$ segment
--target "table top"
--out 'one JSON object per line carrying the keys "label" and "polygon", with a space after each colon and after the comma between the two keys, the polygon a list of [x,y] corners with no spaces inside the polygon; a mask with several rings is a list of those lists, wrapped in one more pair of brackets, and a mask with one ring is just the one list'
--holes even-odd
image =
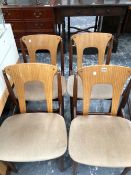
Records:
{"label": "table top", "polygon": [[[130,6],[131,4],[131,0],[39,0],[40,4],[37,6],[53,6],[57,7],[66,6],[70,7],[71,6]],[[36,4],[36,0],[7,0],[8,5],[25,6],[35,6]]]}

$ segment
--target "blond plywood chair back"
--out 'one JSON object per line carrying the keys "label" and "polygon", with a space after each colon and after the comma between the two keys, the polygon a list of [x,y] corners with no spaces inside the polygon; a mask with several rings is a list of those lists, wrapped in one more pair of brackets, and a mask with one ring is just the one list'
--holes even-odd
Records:
{"label": "blond plywood chair back", "polygon": [[36,62],[36,51],[39,50],[48,50],[50,53],[51,60],[51,64],[56,65],[57,55],[57,51],[59,43],[62,41],[61,37],[56,35],[41,34],[37,34],[35,35],[31,35],[23,36],[20,41],[21,43],[21,47],[23,54],[24,58],[25,56],[25,52],[23,44],[24,43],[27,48],[30,60],[30,62]]}
{"label": "blond plywood chair back", "polygon": [[[106,48],[109,42],[111,41],[111,45],[113,40],[112,34],[106,33],[100,33],[94,32],[96,33],[82,33],[76,34],[71,37],[71,39],[74,43],[76,47],[77,53],[77,67],[78,69],[82,67],[83,56],[83,52],[85,48],[97,48],[98,50],[98,64],[102,64],[104,63],[104,59]],[[111,56],[112,46],[110,47],[109,56],[109,57]],[[109,59],[111,58],[109,58],[107,58]]]}
{"label": "blond plywood chair back", "polygon": [[82,80],[83,86],[83,114],[86,115],[88,114],[89,109],[90,99],[92,87],[96,84],[111,84],[113,88],[112,105],[111,111],[111,115],[117,115],[118,107],[119,107],[120,97],[125,83],[128,77],[131,76],[131,68],[119,66],[107,65],[100,65],[96,66],[84,67],[78,70],[78,74],[79,74]]}
{"label": "blond plywood chair back", "polygon": [[54,77],[57,72],[57,67],[52,65],[47,64],[35,63],[25,63],[21,64],[18,64],[6,67],[4,70],[5,73],[10,76],[15,86],[18,96],[18,98],[20,110],[21,113],[25,113],[26,111],[25,95],[24,88],[25,83],[31,81],[40,81],[43,85],[43,92],[45,92],[46,99],[47,103],[47,110],[48,112],[52,112],[52,97],[53,81]]}

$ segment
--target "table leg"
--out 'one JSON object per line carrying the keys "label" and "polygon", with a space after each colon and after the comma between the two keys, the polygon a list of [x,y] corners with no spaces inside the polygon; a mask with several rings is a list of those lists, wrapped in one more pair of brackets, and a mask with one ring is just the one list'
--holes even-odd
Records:
{"label": "table leg", "polygon": [[63,44],[64,54],[66,51],[66,42],[65,29],[65,17],[64,20],[62,22],[62,34]]}
{"label": "table leg", "polygon": [[127,175],[128,172],[131,171],[131,168],[129,167],[127,167],[127,169],[126,167],[120,175]]}
{"label": "table leg", "polygon": [[70,17],[68,17],[68,41],[70,38]]}
{"label": "table leg", "polygon": [[[113,50],[115,52],[117,51],[117,46],[118,46],[118,39],[120,35],[121,29],[122,29],[122,25],[124,20],[125,12],[124,15],[120,16],[120,21],[119,21],[119,24],[117,29],[117,31],[114,38],[114,43],[113,43]],[[126,12],[126,11],[125,11]]]}

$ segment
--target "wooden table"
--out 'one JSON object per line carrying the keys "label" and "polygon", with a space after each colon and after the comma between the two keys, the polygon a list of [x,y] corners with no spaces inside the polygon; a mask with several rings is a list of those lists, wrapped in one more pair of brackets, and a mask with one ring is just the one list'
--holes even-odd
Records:
{"label": "wooden table", "polygon": [[118,16],[120,17],[119,21],[119,25],[117,26],[117,30],[115,34],[114,41],[114,51],[116,51],[118,43],[118,38],[120,34],[121,29],[126,12],[129,5],[131,5],[131,1],[129,0],[87,0],[56,0],[55,5],[54,3],[56,22],[57,24],[62,25],[62,36],[65,41],[65,17],[82,16]]}

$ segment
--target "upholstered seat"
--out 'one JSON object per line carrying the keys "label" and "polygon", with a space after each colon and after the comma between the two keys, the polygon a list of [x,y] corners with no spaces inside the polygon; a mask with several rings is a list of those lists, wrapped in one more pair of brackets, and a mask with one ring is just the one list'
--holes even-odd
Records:
{"label": "upholstered seat", "polygon": [[[91,99],[111,99],[112,97],[112,85],[108,84],[98,84],[94,86],[93,86],[91,95]],[[70,96],[73,97],[73,91],[74,79],[74,75],[70,75],[72,76],[69,76],[67,83],[67,91]],[[83,92],[82,81],[78,75],[78,88],[77,97],[82,99],[83,97]]]}
{"label": "upholstered seat", "polygon": [[5,120],[1,127],[0,128],[0,159],[6,161],[20,162],[35,161],[47,160],[59,157],[59,156],[63,155],[66,150],[67,141],[66,128],[64,120],[64,118],[57,114],[49,113],[23,113],[25,114],[20,114],[12,116]]}
{"label": "upholstered seat", "polygon": [[[38,101],[45,100],[45,94],[43,92],[43,86],[41,82],[37,81],[32,81],[34,82],[27,82],[25,85],[25,97],[27,101]],[[57,76],[54,77],[53,86],[53,99],[59,98],[58,97],[58,89]],[[64,76],[61,76],[62,90],[62,94],[63,96],[66,92],[66,81]],[[17,95],[16,90],[14,90],[16,97]]]}
{"label": "upholstered seat", "polygon": [[103,115],[95,115],[91,116],[78,116],[72,121],[70,129],[69,142],[69,153],[72,159],[76,161],[77,162],[89,165],[108,167],[131,167],[131,122],[126,119],[118,117]]}

